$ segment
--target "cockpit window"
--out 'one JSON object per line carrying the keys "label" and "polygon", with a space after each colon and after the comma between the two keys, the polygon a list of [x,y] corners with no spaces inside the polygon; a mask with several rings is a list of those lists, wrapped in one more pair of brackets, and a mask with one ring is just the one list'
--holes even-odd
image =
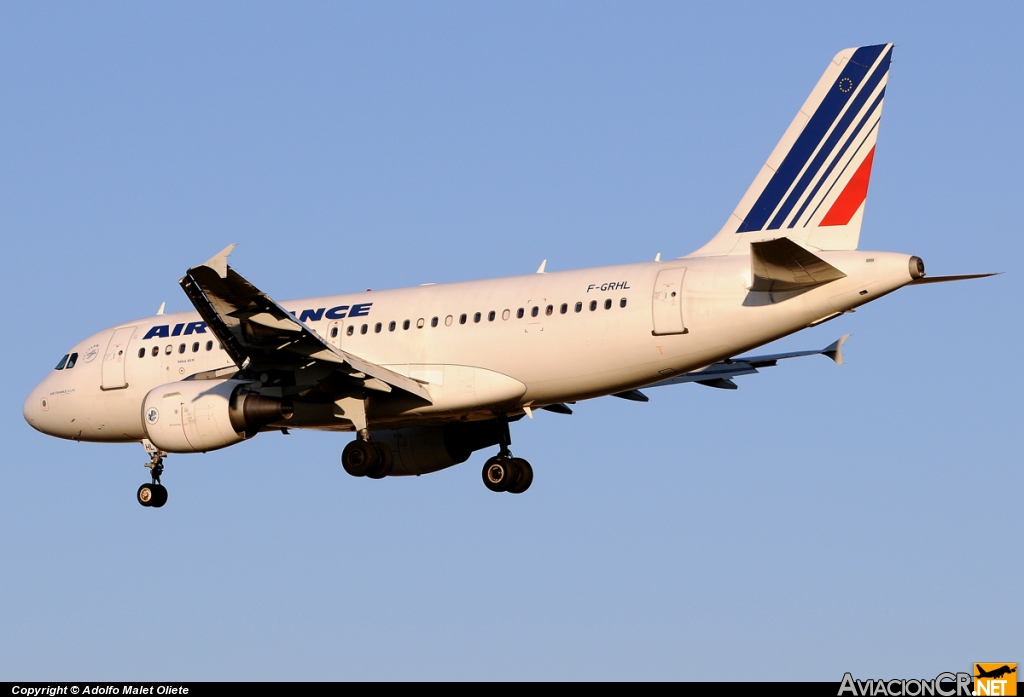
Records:
{"label": "cockpit window", "polygon": [[78,353],[72,353],[68,359],[65,369],[71,370],[75,365],[78,359],[79,355]]}
{"label": "cockpit window", "polygon": [[55,370],[63,370],[69,358],[69,354],[65,354],[55,368]]}

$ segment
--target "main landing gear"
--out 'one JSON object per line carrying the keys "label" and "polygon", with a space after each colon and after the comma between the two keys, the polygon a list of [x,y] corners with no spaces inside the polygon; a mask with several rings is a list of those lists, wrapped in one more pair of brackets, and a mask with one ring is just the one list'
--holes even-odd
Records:
{"label": "main landing gear", "polygon": [[167,490],[160,482],[160,477],[164,469],[162,455],[159,451],[151,453],[151,462],[144,466],[151,470],[152,482],[140,486],[137,492],[137,500],[142,506],[158,508],[163,506],[167,502],[168,496]]}
{"label": "main landing gear", "polygon": [[393,455],[390,448],[385,444],[371,441],[367,430],[361,430],[358,435],[356,440],[349,443],[343,451],[341,458],[343,467],[348,474],[359,477],[364,476],[374,479],[382,479],[391,473],[393,466]]}
{"label": "main landing gear", "polygon": [[513,457],[509,448],[510,440],[507,418],[499,416],[499,424],[501,431],[501,438],[499,454],[490,458],[485,462],[482,472],[483,482],[488,489],[495,492],[507,492],[517,494],[525,492],[533,482],[533,469],[529,462],[524,459]]}

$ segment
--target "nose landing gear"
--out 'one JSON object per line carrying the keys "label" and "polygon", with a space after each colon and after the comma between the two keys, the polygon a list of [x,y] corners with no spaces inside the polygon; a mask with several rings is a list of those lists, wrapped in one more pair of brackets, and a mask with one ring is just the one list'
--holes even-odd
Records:
{"label": "nose landing gear", "polygon": [[168,496],[167,490],[160,482],[160,477],[164,469],[162,454],[154,449],[151,453],[151,461],[144,466],[151,470],[152,482],[140,486],[137,492],[137,500],[142,506],[158,508],[163,506],[167,502]]}

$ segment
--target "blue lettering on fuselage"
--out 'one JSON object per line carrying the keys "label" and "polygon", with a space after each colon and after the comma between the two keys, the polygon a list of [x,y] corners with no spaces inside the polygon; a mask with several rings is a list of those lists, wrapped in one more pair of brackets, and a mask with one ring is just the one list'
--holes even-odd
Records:
{"label": "blue lettering on fuselage", "polygon": [[[346,310],[348,317],[361,317],[369,314],[372,303],[364,303],[351,306],[343,305],[330,308],[305,309],[298,313],[292,310],[291,314],[303,322],[310,321],[320,321],[324,318],[331,320],[346,318]],[[186,323],[175,324],[172,329],[171,325],[157,325],[150,328],[143,338],[145,340],[156,338],[167,338],[173,336],[207,333],[206,322],[201,321]]]}
{"label": "blue lettering on fuselage", "polygon": [[[153,338],[167,338],[171,336],[197,334],[202,334],[206,333],[206,322],[199,321],[186,324],[176,324],[172,333],[170,325],[159,325],[151,327],[142,340],[147,340]],[[184,332],[181,331],[184,327]]]}
{"label": "blue lettering on fuselage", "polygon": [[320,308],[316,310],[309,309],[303,310],[299,318],[300,322],[315,321],[320,321],[322,318],[326,308]]}

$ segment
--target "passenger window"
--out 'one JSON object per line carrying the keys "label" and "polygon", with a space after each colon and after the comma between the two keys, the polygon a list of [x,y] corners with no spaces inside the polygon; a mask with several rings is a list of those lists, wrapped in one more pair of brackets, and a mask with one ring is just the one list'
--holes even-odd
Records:
{"label": "passenger window", "polygon": [[553,306],[549,304],[546,308],[545,312],[546,316],[551,316],[553,313]]}
{"label": "passenger window", "polygon": [[612,305],[612,301],[610,298],[605,300],[604,307],[606,310],[611,309]]}
{"label": "passenger window", "polygon": [[67,363],[65,369],[69,370],[75,367],[79,354],[77,353],[72,353],[69,358]]}
{"label": "passenger window", "polygon": [[382,323],[377,322],[379,323],[376,323],[374,329],[375,333],[380,333],[382,329]]}
{"label": "passenger window", "polygon": [[180,354],[184,353],[186,349],[186,345],[183,343],[179,345],[178,353]]}
{"label": "passenger window", "polygon": [[363,324],[360,329],[360,333],[364,335],[366,334],[368,330],[368,326],[367,324]]}
{"label": "passenger window", "polygon": [[478,312],[474,314],[474,323],[479,323],[481,320],[482,316],[480,312]]}
{"label": "passenger window", "polygon": [[208,351],[212,351],[213,347],[213,342],[209,340],[206,344],[206,350]]}
{"label": "passenger window", "polygon": [[495,311],[490,311],[488,314],[488,321],[494,321],[496,316],[496,315]]}
{"label": "passenger window", "polygon": [[595,300],[591,302],[589,307],[590,311],[595,311],[597,308],[597,301]]}
{"label": "passenger window", "polygon": [[465,324],[467,319],[467,315],[465,314],[461,314],[463,315],[460,315],[459,323],[461,324]]}
{"label": "passenger window", "polygon": [[510,311],[509,309],[505,309],[502,314],[502,319],[507,321],[510,317]]}
{"label": "passenger window", "polygon": [[139,359],[144,357],[146,352],[145,348],[140,348],[138,354]]}
{"label": "passenger window", "polygon": [[354,334],[355,326],[353,325],[349,325],[346,330],[346,335],[351,336]]}
{"label": "passenger window", "polygon": [[171,355],[173,351],[173,347],[171,345],[167,345],[165,349],[165,355]]}
{"label": "passenger window", "polygon": [[435,316],[431,320],[431,327],[436,327],[438,326],[439,318]]}
{"label": "passenger window", "polygon": [[574,309],[576,313],[578,313],[582,311],[583,306],[582,302],[577,302]]}
{"label": "passenger window", "polygon": [[199,342],[195,342],[192,347],[192,352],[195,353],[199,351],[200,347],[200,346]]}
{"label": "passenger window", "polygon": [[416,326],[419,330],[419,328],[423,328],[425,324],[425,322],[424,318],[419,318],[417,321]]}
{"label": "passenger window", "polygon": [[404,320],[403,325],[403,330],[408,330],[410,327],[410,320],[406,319],[408,320]]}
{"label": "passenger window", "polygon": [[560,314],[566,314],[568,309],[568,305],[564,302],[560,307]]}
{"label": "passenger window", "polygon": [[388,327],[389,331],[395,331],[397,325],[395,321],[391,321]]}
{"label": "passenger window", "polygon": [[451,326],[453,322],[453,317],[452,315],[448,315],[445,319],[445,325],[447,326]]}
{"label": "passenger window", "polygon": [[516,314],[517,318],[523,318],[524,314],[524,308],[519,308]]}
{"label": "passenger window", "polygon": [[621,298],[619,304],[620,308],[625,308],[627,304],[627,299],[625,298]]}
{"label": "passenger window", "polygon": [[531,310],[531,317],[537,317],[539,313],[539,308],[538,306],[534,306]]}
{"label": "passenger window", "polygon": [[55,368],[55,370],[63,370],[70,356],[69,354],[65,354],[59,362]]}
{"label": "passenger window", "polygon": [[[154,345],[151,351],[151,355],[154,357],[158,356],[159,352],[159,347]],[[208,349],[209,349],[212,342],[208,342]]]}
{"label": "passenger window", "polygon": [[331,327],[330,336],[332,338],[336,338],[338,335],[338,327],[336,326]]}

